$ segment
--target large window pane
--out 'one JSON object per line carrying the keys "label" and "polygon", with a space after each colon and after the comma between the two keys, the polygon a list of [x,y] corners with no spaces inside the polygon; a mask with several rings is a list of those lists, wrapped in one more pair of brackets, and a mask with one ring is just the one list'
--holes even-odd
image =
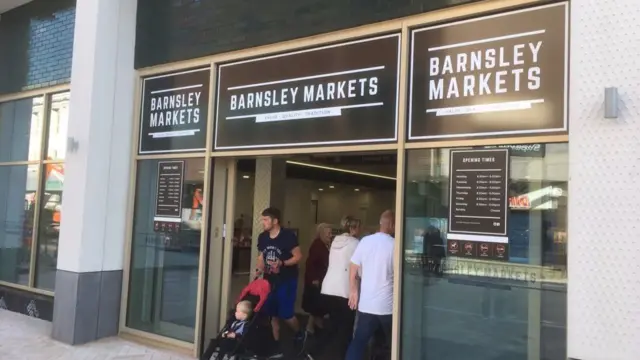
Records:
{"label": "large window pane", "polygon": [[60,230],[60,226],[62,207],[62,194],[64,179],[64,164],[48,164],[44,166],[44,192],[42,197],[38,231],[38,242],[36,285],[39,288],[54,291],[55,277],[57,265],[58,245]]}
{"label": "large window pane", "polygon": [[47,143],[47,160],[62,160],[65,158],[69,112],[70,92],[63,93],[52,95],[51,100],[51,106],[49,122],[49,127]]}
{"label": "large window pane", "polygon": [[509,240],[509,262],[452,257],[446,251],[449,203],[449,149],[408,150],[406,171],[402,328],[401,345],[402,359],[457,360],[525,360],[532,359],[555,360],[566,359],[567,279],[566,275],[568,152],[567,144],[538,144],[534,146],[513,146],[510,157],[509,210],[508,236]]}
{"label": "large window pane", "polygon": [[36,200],[37,176],[37,166],[19,165],[21,166],[0,166],[0,280],[23,285],[28,285],[32,236],[33,219]]}
{"label": "large window pane", "polygon": [[44,97],[37,97],[8,102],[0,104],[0,162],[4,162],[34,160],[38,160],[41,155],[41,140],[43,124],[43,109]]}
{"label": "large window pane", "polygon": [[154,230],[154,219],[157,196],[158,160],[139,161],[138,166],[132,248],[131,271],[128,303],[127,326],[136,329],[190,342],[194,342],[199,259],[203,201],[207,196],[202,194],[204,187],[204,159],[187,159],[184,165],[184,180],[182,201],[180,232],[164,233]]}

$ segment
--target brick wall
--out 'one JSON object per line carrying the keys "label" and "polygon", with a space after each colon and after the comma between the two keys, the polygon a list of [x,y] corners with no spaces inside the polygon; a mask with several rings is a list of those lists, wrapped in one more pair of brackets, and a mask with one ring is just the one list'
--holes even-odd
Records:
{"label": "brick wall", "polygon": [[0,94],[5,94],[66,83],[70,81],[75,15],[75,0],[35,0],[27,4],[0,15]]}
{"label": "brick wall", "polygon": [[136,68],[145,67],[261,45],[299,38],[425,12],[464,3],[470,3],[477,0],[260,0],[138,0],[138,16],[136,48]]}

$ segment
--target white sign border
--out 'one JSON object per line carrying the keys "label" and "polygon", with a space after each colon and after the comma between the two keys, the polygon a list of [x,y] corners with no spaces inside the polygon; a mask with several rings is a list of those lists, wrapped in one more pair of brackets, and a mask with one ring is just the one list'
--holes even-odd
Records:
{"label": "white sign border", "polygon": [[[506,135],[527,134],[564,132],[568,131],[568,88],[569,66],[569,1],[556,3],[517,10],[460,21],[410,30],[411,32],[409,82],[409,91],[407,140],[411,141],[418,140],[445,139],[473,137],[488,137]],[[469,23],[521,13],[530,12],[557,6],[563,6],[565,10],[565,31],[564,72],[563,115],[564,119],[562,128],[523,130],[501,131],[475,133],[455,134],[412,136],[412,130],[413,114],[414,64],[415,34],[424,31],[467,23]]]}
{"label": "white sign border", "polygon": [[[146,82],[150,80],[198,72],[203,71],[209,71],[209,80],[211,77],[211,72],[212,70],[210,65],[203,67],[199,67],[195,69],[186,70],[173,73],[169,73],[155,76],[146,77],[142,79],[141,98],[142,96],[139,117],[139,126],[138,133],[139,131],[138,148],[138,155],[157,154],[181,153],[188,152],[203,152],[207,150],[206,147],[202,148],[181,149],[169,150],[156,150],[144,151],[142,150],[144,114]],[[211,92],[211,84],[209,84],[208,92]],[[210,94],[206,101],[209,102]],[[208,126],[205,132],[209,132]],[[206,121],[208,121],[208,115],[207,113]],[[210,106],[207,112],[211,111]]]}
{"label": "white sign border", "polygon": [[[215,127],[213,151],[226,150],[253,149],[302,147],[309,146],[332,145],[364,144],[369,143],[382,143],[398,140],[399,114],[399,100],[402,34],[399,32],[396,33],[355,40],[290,52],[251,59],[218,65],[216,71],[217,78],[216,93],[216,100]],[[397,37],[397,57],[396,96],[394,138],[368,139],[361,140],[323,141],[294,143],[228,146],[217,146],[218,135],[220,91],[221,75],[221,68],[247,63],[275,58],[328,49],[383,39]]]}

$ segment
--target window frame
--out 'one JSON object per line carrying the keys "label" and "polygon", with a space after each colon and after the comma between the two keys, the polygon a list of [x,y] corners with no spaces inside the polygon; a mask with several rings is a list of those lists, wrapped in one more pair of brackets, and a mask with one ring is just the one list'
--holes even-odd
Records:
{"label": "window frame", "polygon": [[47,160],[49,134],[51,119],[51,111],[52,97],[60,93],[70,92],[70,85],[67,84],[58,86],[28,91],[12,94],[0,95],[0,104],[32,98],[43,97],[43,112],[42,129],[39,139],[29,139],[40,141],[39,157],[35,160],[0,162],[0,167],[5,166],[13,166],[17,165],[28,166],[36,165],[38,170],[35,200],[35,207],[32,226],[31,242],[28,285],[22,285],[0,280],[0,286],[3,286],[29,292],[50,296],[54,296],[54,291],[42,289],[36,287],[37,264],[38,252],[40,243],[39,228],[39,224],[45,185],[44,170],[47,165],[52,164],[60,164],[64,165],[64,159],[51,160]]}

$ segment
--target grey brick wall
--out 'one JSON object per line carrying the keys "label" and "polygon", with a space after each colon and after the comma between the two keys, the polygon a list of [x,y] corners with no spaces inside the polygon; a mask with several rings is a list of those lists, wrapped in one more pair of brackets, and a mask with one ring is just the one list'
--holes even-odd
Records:
{"label": "grey brick wall", "polygon": [[138,19],[136,49],[136,68],[188,59],[313,35],[430,11],[463,3],[470,3],[477,0],[211,0],[138,0]]}
{"label": "grey brick wall", "polygon": [[0,15],[0,94],[5,94],[66,83],[70,80],[73,45],[73,35],[75,19],[75,0],[35,0],[27,4]]}

